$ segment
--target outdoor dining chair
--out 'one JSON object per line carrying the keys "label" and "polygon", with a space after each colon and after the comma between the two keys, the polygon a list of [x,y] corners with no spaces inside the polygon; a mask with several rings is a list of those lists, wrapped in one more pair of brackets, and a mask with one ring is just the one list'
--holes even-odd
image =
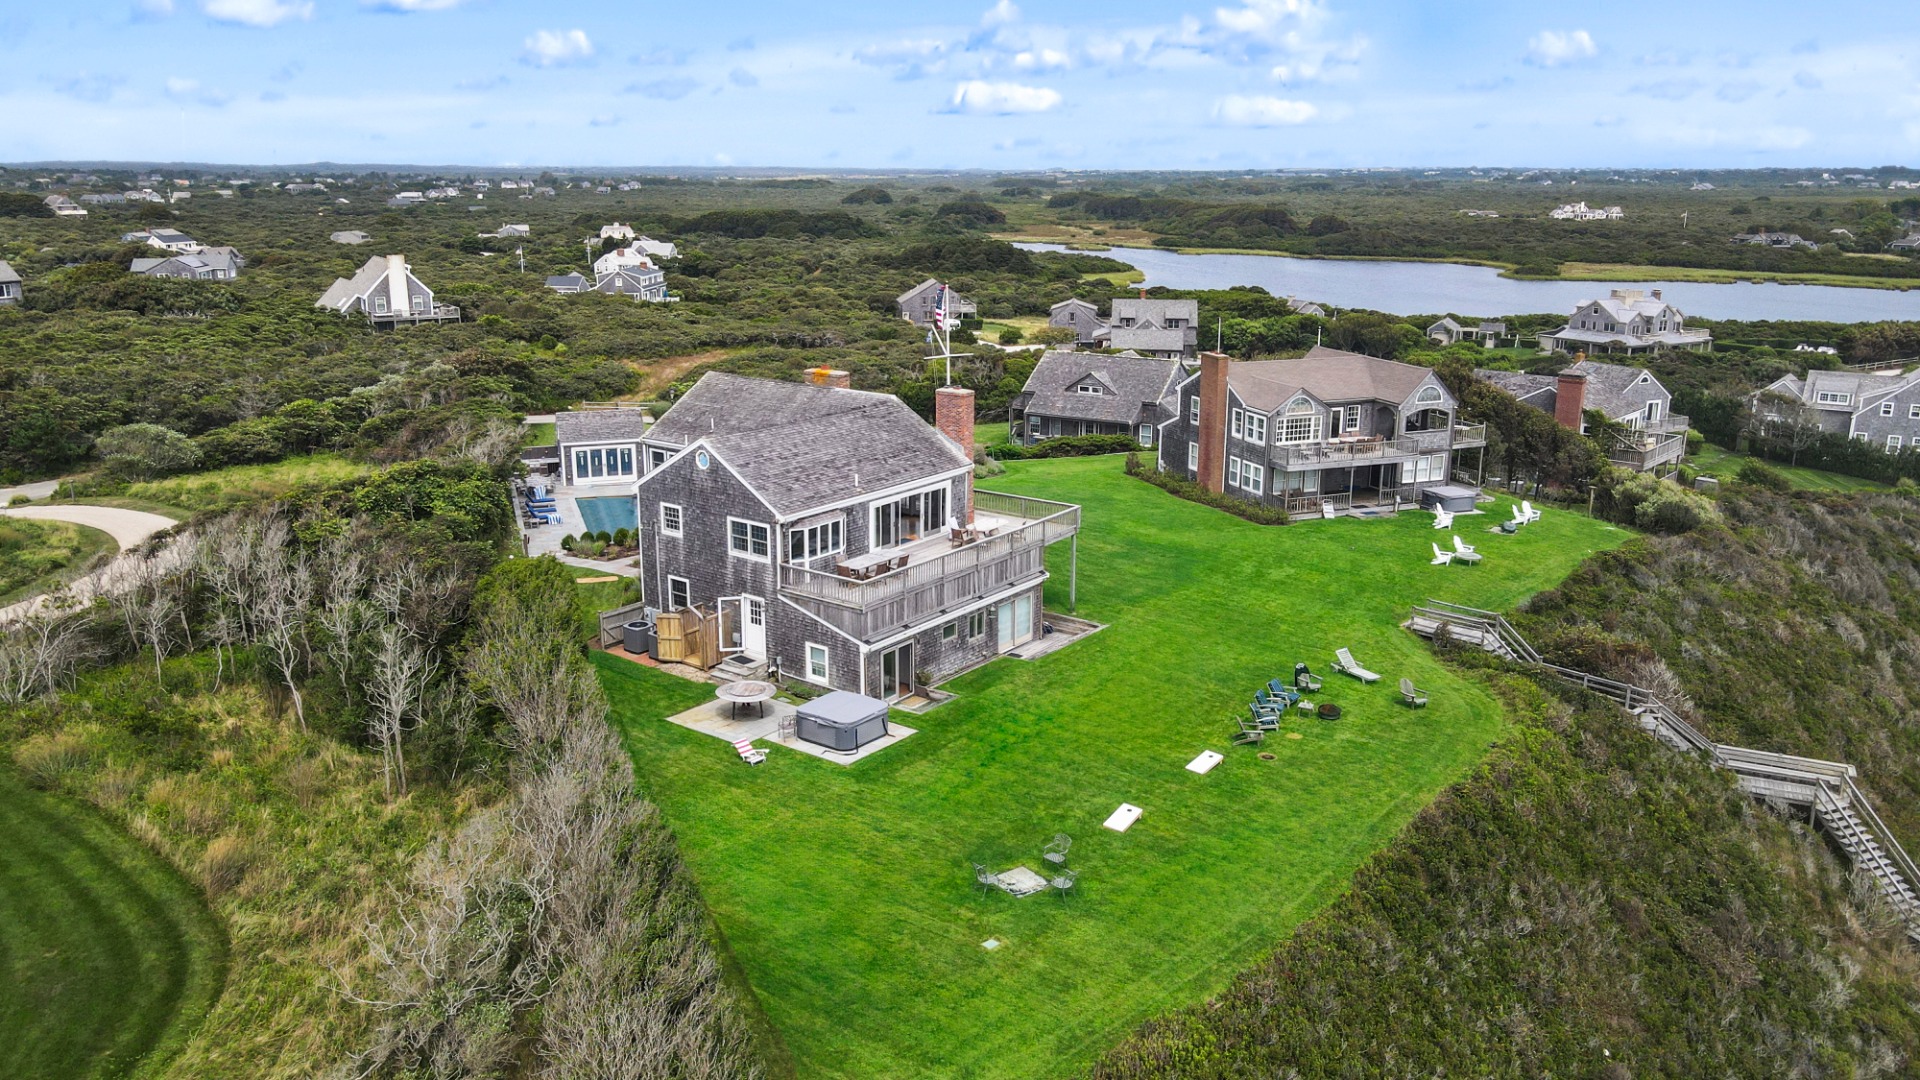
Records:
{"label": "outdoor dining chair", "polygon": [[974,862],[970,864],[974,872],[976,886],[984,892],[992,892],[1002,888],[997,876],[990,871],[985,865]]}
{"label": "outdoor dining chair", "polygon": [[1058,866],[1064,866],[1072,842],[1070,836],[1060,832],[1045,847],[1043,853],[1043,859]]}
{"label": "outdoor dining chair", "polygon": [[1058,875],[1049,879],[1049,884],[1064,900],[1066,896],[1074,887],[1077,878],[1078,870],[1064,869]]}

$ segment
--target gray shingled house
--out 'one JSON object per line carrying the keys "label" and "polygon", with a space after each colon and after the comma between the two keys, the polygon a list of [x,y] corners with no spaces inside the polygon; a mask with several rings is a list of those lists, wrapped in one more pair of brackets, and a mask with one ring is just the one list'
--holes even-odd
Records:
{"label": "gray shingled house", "polygon": [[1209,490],[1311,516],[1370,508],[1396,508],[1438,503],[1454,509],[1472,508],[1477,488],[1452,481],[1460,450],[1486,445],[1486,426],[1457,424],[1458,404],[1432,369],[1317,346],[1302,359],[1242,362],[1218,353],[1202,353],[1199,370],[1179,383],[1176,414],[1159,427],[1158,467],[1194,480]]}
{"label": "gray shingled house", "polygon": [[974,490],[972,476],[973,394],[947,387],[936,392],[937,429],[892,396],[846,389],[844,373],[819,371],[822,384],[779,382],[709,372],[648,431],[636,508],[642,534],[642,582],[651,603],[671,611],[696,606],[718,615],[723,651],[750,666],[766,664],[782,676],[896,702],[1040,636],[1046,546],[1077,535],[1079,507]]}
{"label": "gray shingled house", "polygon": [[1077,298],[1071,298],[1051,306],[1048,325],[1075,330],[1077,344],[1093,344],[1099,332],[1106,329],[1107,323],[1100,317],[1098,306],[1089,301]]}
{"label": "gray shingled house", "polygon": [[1651,372],[1641,368],[1582,359],[1554,376],[1479,369],[1475,376],[1556,417],[1562,425],[1587,433],[1586,412],[1593,409],[1627,430],[1607,451],[1612,463],[1639,471],[1654,471],[1677,463],[1684,456],[1689,417],[1671,412],[1671,394]]}
{"label": "gray shingled house", "polygon": [[581,487],[633,484],[639,477],[643,440],[648,428],[647,411],[637,408],[599,408],[555,414],[555,440],[560,461],[562,482],[567,485]]}
{"label": "gray shingled house", "polygon": [[[897,297],[896,301],[901,317],[921,327],[927,327],[932,324],[938,290],[941,284],[937,279],[930,278]],[[977,314],[976,305],[949,288],[947,295],[947,311],[950,322]]]}
{"label": "gray shingled house", "polygon": [[1111,318],[1105,332],[1096,336],[1096,345],[1117,350],[1131,350],[1144,355],[1169,359],[1192,358],[1197,354],[1198,303],[1190,299],[1116,298],[1111,301]]}
{"label": "gray shingled house", "polygon": [[0,305],[17,305],[22,297],[22,280],[7,262],[0,260]]}
{"label": "gray shingled house", "polygon": [[338,312],[362,315],[377,327],[437,321],[459,321],[460,309],[456,306],[437,303],[432,291],[413,274],[403,254],[370,258],[352,278],[337,278],[314,306]]}
{"label": "gray shingled house", "polygon": [[1083,435],[1130,435],[1144,446],[1153,447],[1158,426],[1177,409],[1177,387],[1189,372],[1181,362],[1126,354],[1114,355],[1050,350],[1044,354],[1020,392],[1010,403],[1009,425],[1014,441],[1027,445],[1052,437]]}
{"label": "gray shingled house", "polygon": [[196,252],[181,252],[162,257],[132,259],[129,268],[131,273],[152,277],[162,277],[199,280],[235,280],[247,260],[233,247],[204,247]]}
{"label": "gray shingled house", "polygon": [[[1778,421],[1800,423],[1813,419],[1825,432],[1841,434],[1879,446],[1891,453],[1920,445],[1920,372],[1857,372],[1809,370],[1804,377],[1784,376],[1754,395],[1751,404],[1755,414]],[[1782,406],[1781,397],[1797,403],[1797,408]]]}

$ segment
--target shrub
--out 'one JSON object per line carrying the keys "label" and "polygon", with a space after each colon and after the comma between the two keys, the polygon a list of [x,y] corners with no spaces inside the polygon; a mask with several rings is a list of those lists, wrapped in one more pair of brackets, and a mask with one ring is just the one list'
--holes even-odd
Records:
{"label": "shrub", "polygon": [[614,538],[611,532],[606,530],[601,530],[594,536],[601,545],[611,544]]}
{"label": "shrub", "polygon": [[1619,468],[1608,468],[1596,480],[1595,511],[1602,518],[1651,532],[1674,534],[1690,531],[1720,519],[1719,511],[1709,498],[1669,481]]}
{"label": "shrub", "polygon": [[1008,327],[1000,332],[998,336],[998,342],[1003,345],[1016,345],[1022,342],[1023,332],[1018,327]]}
{"label": "shrub", "polygon": [[14,751],[15,762],[30,783],[43,789],[55,789],[64,776],[87,765],[90,755],[84,739],[75,731],[68,730],[35,735],[22,742]]}
{"label": "shrub", "polygon": [[1221,493],[1212,492],[1193,481],[1177,475],[1145,467],[1136,452],[1128,454],[1125,469],[1128,475],[1136,477],[1163,489],[1177,497],[1221,510],[1257,524],[1268,525],[1285,525],[1290,523],[1291,517],[1284,508],[1251,502]]}
{"label": "shrub", "polygon": [[96,448],[111,470],[120,475],[141,478],[155,477],[193,470],[201,461],[201,450],[195,443],[177,431],[152,423],[138,423],[115,428],[102,433],[96,442]]}
{"label": "shrub", "polygon": [[1002,460],[1044,459],[1134,452],[1139,449],[1139,442],[1129,435],[1086,435],[1057,437],[1045,439],[1029,447],[1014,445],[996,448],[992,454]]}
{"label": "shrub", "polygon": [[1055,326],[1047,326],[1037,330],[1029,337],[1031,342],[1044,345],[1063,345],[1070,344],[1076,341],[1078,336],[1076,331],[1069,327]]}
{"label": "shrub", "polygon": [[612,536],[612,543],[616,546],[624,547],[630,543],[632,539],[632,534],[627,528],[623,527],[615,530]]}
{"label": "shrub", "polygon": [[560,546],[563,551],[571,552],[576,544],[576,537],[570,533],[563,536],[560,542]]}
{"label": "shrub", "polygon": [[1791,481],[1781,472],[1757,461],[1749,461],[1742,465],[1737,474],[1739,482],[1778,492],[1786,492],[1792,489]]}

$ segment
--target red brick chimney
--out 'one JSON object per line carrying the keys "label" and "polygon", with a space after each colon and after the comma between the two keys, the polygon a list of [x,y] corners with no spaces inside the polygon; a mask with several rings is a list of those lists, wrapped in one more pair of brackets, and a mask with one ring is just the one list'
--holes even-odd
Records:
{"label": "red brick chimney", "polygon": [[[969,460],[974,459],[975,391],[960,387],[946,386],[935,390],[935,427],[959,445]],[[967,494],[963,520],[970,524],[974,519],[971,473],[967,481]]]}
{"label": "red brick chimney", "polygon": [[1585,375],[1562,372],[1558,377],[1556,394],[1555,417],[1558,423],[1576,432],[1582,431],[1584,426],[1583,420],[1585,389],[1587,380]]}
{"label": "red brick chimney", "polygon": [[1199,415],[1197,439],[1199,445],[1197,482],[1208,491],[1219,493],[1224,491],[1225,441],[1227,424],[1228,372],[1231,360],[1225,353],[1203,352],[1200,356]]}
{"label": "red brick chimney", "polygon": [[822,366],[808,369],[806,374],[810,383],[837,389],[851,389],[850,372]]}

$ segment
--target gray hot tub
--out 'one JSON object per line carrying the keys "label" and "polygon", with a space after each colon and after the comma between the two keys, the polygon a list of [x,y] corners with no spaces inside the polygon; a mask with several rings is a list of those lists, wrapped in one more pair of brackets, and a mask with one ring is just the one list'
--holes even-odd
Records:
{"label": "gray hot tub", "polygon": [[834,691],[799,707],[797,714],[796,734],[801,739],[832,750],[850,752],[887,734],[887,705],[884,701],[845,691]]}
{"label": "gray hot tub", "polygon": [[1420,502],[1424,509],[1439,509],[1457,513],[1475,510],[1478,492],[1475,488],[1451,484],[1433,486],[1423,490],[1420,495]]}

